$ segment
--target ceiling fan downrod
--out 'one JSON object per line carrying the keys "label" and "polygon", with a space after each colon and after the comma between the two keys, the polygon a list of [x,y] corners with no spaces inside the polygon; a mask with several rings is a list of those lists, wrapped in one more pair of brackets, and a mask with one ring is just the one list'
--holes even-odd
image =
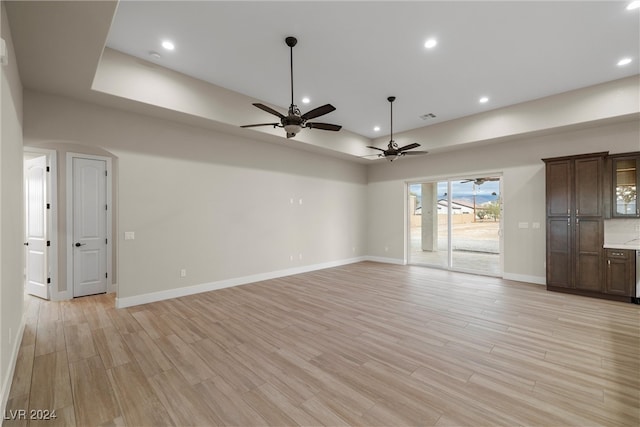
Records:
{"label": "ceiling fan downrod", "polygon": [[293,47],[297,44],[297,40],[294,36],[290,36],[285,39],[286,44],[290,47],[290,76],[291,98],[291,106],[295,105],[294,104],[294,97],[293,74]]}
{"label": "ceiling fan downrod", "polygon": [[393,133],[393,103],[396,99],[395,96],[391,96],[387,98],[390,103],[390,139],[389,146],[392,147],[394,146]]}

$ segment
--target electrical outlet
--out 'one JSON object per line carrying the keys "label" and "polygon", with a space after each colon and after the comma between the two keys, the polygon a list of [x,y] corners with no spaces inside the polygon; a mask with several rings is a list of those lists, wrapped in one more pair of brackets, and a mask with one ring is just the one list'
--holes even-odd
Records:
{"label": "electrical outlet", "polygon": [[184,268],[180,270],[180,277],[183,278],[187,276],[187,272]]}

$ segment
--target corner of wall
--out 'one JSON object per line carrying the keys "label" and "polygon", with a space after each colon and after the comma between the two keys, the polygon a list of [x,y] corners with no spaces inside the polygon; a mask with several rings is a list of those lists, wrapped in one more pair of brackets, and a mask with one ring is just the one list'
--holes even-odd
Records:
{"label": "corner of wall", "polygon": [[0,263],[3,267],[0,271],[0,379],[1,389],[0,402],[3,413],[7,402],[16,361],[21,342],[24,323],[23,256],[23,196],[22,192],[23,172],[23,150],[22,103],[23,89],[18,70],[9,23],[4,2],[1,2],[1,17],[0,33],[6,44],[8,55],[8,65],[0,65],[0,90],[2,94],[0,101],[1,120],[0,133]]}

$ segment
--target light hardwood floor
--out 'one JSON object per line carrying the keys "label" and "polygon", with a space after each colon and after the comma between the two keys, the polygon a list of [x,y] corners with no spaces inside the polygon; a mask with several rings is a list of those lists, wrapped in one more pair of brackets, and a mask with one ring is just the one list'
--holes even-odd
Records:
{"label": "light hardwood floor", "polygon": [[[28,297],[27,320],[7,410],[55,409],[58,417],[54,422],[29,421],[30,425],[219,425],[256,426],[260,425],[459,426],[533,425],[556,426],[640,426],[640,306],[549,292],[541,286],[412,266],[397,266],[366,262],[124,309],[115,310],[113,295],[102,295],[55,303]],[[27,425],[27,420],[6,420],[4,426]]]}

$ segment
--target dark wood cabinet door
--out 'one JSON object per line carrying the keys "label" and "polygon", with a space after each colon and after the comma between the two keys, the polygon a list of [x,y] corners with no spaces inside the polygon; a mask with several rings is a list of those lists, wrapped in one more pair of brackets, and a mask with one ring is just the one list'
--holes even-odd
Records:
{"label": "dark wood cabinet door", "polygon": [[575,215],[580,216],[602,216],[602,183],[604,160],[601,156],[593,158],[576,159],[574,168],[575,180]]}
{"label": "dark wood cabinet door", "polygon": [[547,163],[546,170],[546,184],[547,216],[566,216],[570,215],[572,186],[571,183],[572,179],[571,168],[572,162],[569,160],[562,160]]}
{"label": "dark wood cabinet door", "polygon": [[547,285],[568,288],[572,287],[571,235],[571,230],[569,222],[569,217],[564,218],[558,217],[556,218],[548,218],[547,223]]}
{"label": "dark wood cabinet door", "polygon": [[634,297],[635,283],[635,252],[628,250],[606,249],[607,256],[606,275],[606,287],[605,291],[607,294]]}
{"label": "dark wood cabinet door", "polygon": [[602,274],[603,256],[603,220],[600,218],[577,218],[575,226],[574,248],[575,260],[575,288],[578,289],[603,292],[605,287]]}

